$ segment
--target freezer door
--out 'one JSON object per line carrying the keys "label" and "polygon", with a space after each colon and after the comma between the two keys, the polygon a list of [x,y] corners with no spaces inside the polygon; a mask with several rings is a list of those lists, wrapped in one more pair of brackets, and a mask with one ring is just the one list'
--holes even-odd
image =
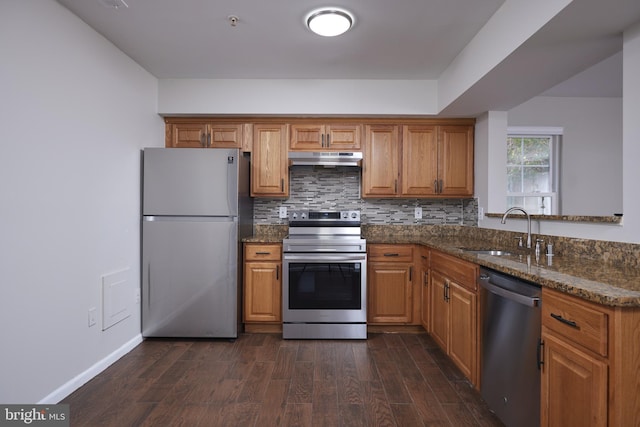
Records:
{"label": "freezer door", "polygon": [[238,300],[237,223],[231,219],[207,220],[200,218],[186,220],[178,218],[152,218],[143,219],[142,228],[143,237],[142,274],[142,334],[146,337],[203,337],[236,338],[238,331]]}
{"label": "freezer door", "polygon": [[143,215],[238,216],[238,175],[239,149],[195,149],[167,148],[145,148],[143,155]]}

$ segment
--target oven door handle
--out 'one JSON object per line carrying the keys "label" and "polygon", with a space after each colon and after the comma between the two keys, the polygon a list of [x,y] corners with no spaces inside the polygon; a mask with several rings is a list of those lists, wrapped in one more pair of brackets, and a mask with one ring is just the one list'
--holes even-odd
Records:
{"label": "oven door handle", "polygon": [[307,255],[293,254],[286,254],[285,252],[284,257],[285,260],[294,261],[316,262],[325,261],[366,261],[366,254],[324,254],[318,253],[311,256]]}

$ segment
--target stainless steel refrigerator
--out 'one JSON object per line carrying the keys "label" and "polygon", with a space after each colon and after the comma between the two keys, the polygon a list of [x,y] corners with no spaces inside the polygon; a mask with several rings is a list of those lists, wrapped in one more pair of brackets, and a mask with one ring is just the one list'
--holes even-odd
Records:
{"label": "stainless steel refrigerator", "polygon": [[193,337],[236,338],[240,327],[241,255],[241,238],[252,234],[253,216],[253,202],[249,195],[249,160],[236,149],[145,148],[143,152],[142,171],[142,261],[141,265],[142,307],[142,336],[147,337]]}

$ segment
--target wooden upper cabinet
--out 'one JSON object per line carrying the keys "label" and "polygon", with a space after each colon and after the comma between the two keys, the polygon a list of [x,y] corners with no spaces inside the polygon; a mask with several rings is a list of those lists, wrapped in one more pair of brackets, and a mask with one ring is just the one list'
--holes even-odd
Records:
{"label": "wooden upper cabinet", "polygon": [[287,197],[289,193],[287,135],[287,124],[270,124],[255,124],[253,128],[253,149],[251,167],[251,196]]}
{"label": "wooden upper cabinet", "polygon": [[168,120],[166,124],[166,137],[165,146],[176,148],[241,148],[243,143],[243,135],[244,125],[241,123],[221,123],[210,121],[183,121],[173,122]]}
{"label": "wooden upper cabinet", "polygon": [[398,142],[399,140],[399,127],[396,125],[367,125],[365,132],[364,161],[362,182],[363,192],[363,196],[393,196],[398,194],[399,166]]}
{"label": "wooden upper cabinet", "polygon": [[366,127],[365,136],[363,184],[363,197],[468,197],[473,195],[473,164],[474,160],[473,125],[406,124],[401,127],[393,125],[370,125]]}
{"label": "wooden upper cabinet", "polygon": [[420,196],[436,194],[438,174],[438,161],[437,126],[414,126],[404,125],[402,133],[403,142],[402,144],[403,158],[402,167],[402,194]]}
{"label": "wooden upper cabinet", "polygon": [[474,172],[474,159],[473,126],[440,126],[438,131],[439,151],[439,183],[438,194],[445,196],[455,195],[456,196],[473,196],[474,182],[473,176]]}
{"label": "wooden upper cabinet", "polygon": [[361,125],[355,124],[292,124],[291,131],[290,149],[294,151],[361,151]]}

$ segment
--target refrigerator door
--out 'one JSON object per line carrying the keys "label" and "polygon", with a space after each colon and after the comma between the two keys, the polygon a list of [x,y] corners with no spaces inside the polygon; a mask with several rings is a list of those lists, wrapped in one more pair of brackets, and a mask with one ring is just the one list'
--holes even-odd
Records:
{"label": "refrigerator door", "polygon": [[142,335],[146,337],[201,337],[236,338],[238,333],[238,304],[237,223],[234,218],[209,218],[145,217],[142,223],[143,243],[142,266]]}
{"label": "refrigerator door", "polygon": [[163,148],[145,148],[143,156],[143,215],[204,216],[238,216],[238,173],[239,149],[203,149]]}

